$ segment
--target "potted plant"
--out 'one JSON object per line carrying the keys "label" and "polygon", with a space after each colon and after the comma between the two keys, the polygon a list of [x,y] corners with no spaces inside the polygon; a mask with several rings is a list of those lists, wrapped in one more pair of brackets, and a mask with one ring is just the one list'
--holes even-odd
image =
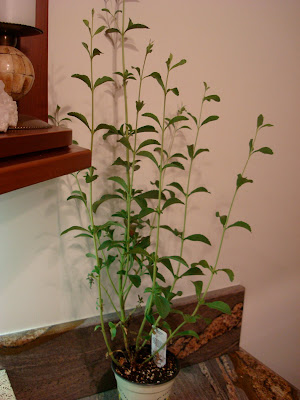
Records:
{"label": "potted plant", "polygon": [[[70,112],[69,116],[79,119],[90,133],[92,155],[94,150],[94,137],[102,132],[104,141],[111,136],[116,137],[118,154],[113,164],[120,173],[116,173],[107,179],[115,185],[114,193],[105,193],[98,199],[94,199],[94,189],[99,173],[94,166],[86,170],[82,184],[82,172],[73,173],[77,186],[68,199],[80,201],[89,219],[88,226],[73,226],[63,231],[61,235],[76,231],[76,237],[88,239],[94,249],[86,256],[92,259],[94,266],[88,277],[90,283],[98,287],[98,305],[100,316],[99,328],[102,332],[116,377],[121,399],[164,399],[168,397],[172,381],[178,372],[177,362],[172,355],[165,356],[166,345],[178,336],[187,335],[198,337],[196,331],[184,329],[186,324],[194,323],[201,317],[198,312],[202,305],[230,314],[230,307],[222,301],[206,302],[206,295],[217,272],[226,272],[231,282],[234,278],[233,270],[219,267],[219,259],[225,235],[229,228],[238,227],[251,231],[250,225],[243,221],[231,222],[230,217],[238,193],[243,185],[252,181],[245,176],[249,161],[255,153],[274,154],[269,147],[258,148],[256,143],[261,129],[272,126],[264,123],[263,115],[258,116],[254,135],[250,142],[244,166],[238,175],[232,200],[227,214],[215,213],[221,224],[221,235],[215,262],[211,263],[202,258],[195,249],[194,262],[187,264],[184,252],[186,241],[211,245],[209,239],[201,233],[187,234],[187,217],[190,197],[210,193],[204,186],[191,187],[191,178],[202,154],[210,150],[198,146],[199,133],[209,124],[218,119],[217,115],[204,116],[211,103],[220,101],[219,95],[209,93],[210,89],[205,82],[198,118],[183,106],[170,118],[167,109],[169,96],[179,96],[178,88],[169,86],[169,76],[186,63],[184,59],[175,61],[171,53],[167,60],[164,78],[157,72],[147,73],[147,60],[153,50],[153,42],[148,43],[141,66],[128,69],[126,62],[125,45],[127,33],[132,30],[147,29],[145,25],[127,19],[125,13],[126,1],[122,0],[122,9],[112,12],[106,8],[102,10],[110,19],[108,26],[95,26],[94,9],[90,21],[83,20],[89,34],[89,43],[82,43],[90,62],[90,75],[76,74],[72,75],[87,85],[91,93],[91,121],[79,112]],[[120,127],[102,123],[96,124],[95,90],[102,84],[114,84],[117,75],[121,78],[124,103],[124,121]],[[114,77],[103,76],[96,78],[94,74],[94,59],[102,53],[93,43],[102,34],[119,39],[122,53],[122,71],[116,71]],[[172,307],[172,301],[183,293],[177,289],[178,281],[189,278],[193,283],[198,301],[194,310],[190,315],[182,314],[182,323],[172,328],[166,321],[168,314],[180,312]],[[161,115],[157,115],[148,110],[144,101],[143,84],[145,79],[151,79],[160,86],[163,105]],[[160,244],[162,230],[167,230],[172,238],[177,241],[179,251],[175,254],[162,254]],[[170,207],[181,207],[182,225],[177,227],[166,225],[165,217]],[[129,115],[128,92],[132,80],[137,80],[138,86],[134,116]],[[110,302],[118,318],[118,322],[109,322],[110,333],[106,330],[104,320],[104,302]],[[98,224],[97,219],[104,202],[114,202],[113,213],[104,224]],[[190,132],[188,136],[189,144],[180,153],[174,149],[178,133],[186,130]],[[130,323],[133,313],[143,306],[143,317],[138,331],[131,332]],[[140,169],[149,182],[146,191],[136,186],[135,173]],[[137,292],[137,308],[126,312],[126,302],[131,291]],[[185,185],[169,179],[168,172],[173,169],[185,175]],[[114,340],[118,334],[122,336],[123,343],[122,347],[114,348]],[[149,164],[144,165],[145,160],[153,166],[156,176],[148,175]],[[209,275],[208,283],[204,286],[200,276]],[[110,290],[104,282],[104,278],[110,283]],[[122,21],[119,27],[118,15]],[[168,134],[172,139],[167,142]],[[148,346],[152,340],[152,349]]]}

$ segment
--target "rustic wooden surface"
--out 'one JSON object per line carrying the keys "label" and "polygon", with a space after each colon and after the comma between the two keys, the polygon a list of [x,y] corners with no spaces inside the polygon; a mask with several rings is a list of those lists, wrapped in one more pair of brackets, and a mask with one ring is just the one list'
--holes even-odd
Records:
{"label": "rustic wooden surface", "polygon": [[[105,391],[114,387],[115,383],[110,367],[110,361],[105,359],[106,348],[99,329],[94,333],[94,328],[98,323],[98,317],[87,320],[24,332],[23,333],[0,336],[0,369],[6,369],[11,383],[18,400],[74,400]],[[198,363],[205,360],[216,357],[229,351],[238,349],[241,325],[241,311],[244,298],[244,288],[240,286],[229,287],[208,293],[207,301],[223,300],[228,303],[234,312],[228,317],[218,311],[203,307],[200,311],[203,315],[212,319],[213,323],[209,328],[200,319],[193,327],[199,334],[201,338],[197,341],[190,341],[190,338],[183,338],[183,343],[178,342],[174,344],[173,350],[181,359],[182,366]],[[174,302],[177,309],[187,313],[194,309],[197,300],[193,295]],[[141,314],[133,319],[130,329],[134,330],[141,318]],[[114,321],[115,315],[107,315],[107,321]],[[177,314],[172,314],[172,320],[168,323],[173,324]]]}
{"label": "rustic wooden surface", "polygon": [[91,151],[75,145],[70,146],[62,148],[4,158],[0,160],[0,194],[6,193],[24,187],[51,179],[90,167],[91,163]]}
{"label": "rustic wooden surface", "polygon": [[40,35],[29,37],[24,37],[20,39],[20,49],[32,62],[35,72],[35,80],[32,88],[28,94],[18,101],[18,112],[22,114],[26,114],[34,116],[48,122],[48,0],[36,0],[36,27],[44,31],[44,33]]}
{"label": "rustic wooden surface", "polygon": [[[174,384],[170,400],[277,400],[300,400],[300,392],[289,384],[283,379],[245,352],[241,350],[210,360],[197,364],[183,368],[180,372]],[[82,399],[80,400],[118,400],[118,394],[116,389]]]}
{"label": "rustic wooden surface", "polygon": [[0,158],[9,157],[17,155],[24,154],[68,146],[72,144],[72,132],[70,129],[59,127],[50,127],[52,128],[38,129],[14,130],[10,130],[6,133],[0,133]]}

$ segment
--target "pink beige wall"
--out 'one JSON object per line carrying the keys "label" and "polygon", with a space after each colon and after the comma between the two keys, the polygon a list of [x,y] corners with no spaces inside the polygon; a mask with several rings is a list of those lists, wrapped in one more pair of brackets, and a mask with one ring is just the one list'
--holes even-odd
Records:
{"label": "pink beige wall", "polygon": [[[259,147],[270,146],[275,154],[271,157],[258,154],[249,165],[247,176],[255,181],[240,191],[232,220],[245,220],[252,226],[253,234],[239,228],[229,231],[221,259],[221,266],[234,268],[237,283],[247,287],[241,346],[292,383],[300,387],[299,364],[299,267],[298,262],[300,230],[299,219],[299,123],[300,55],[299,48],[300,26],[300,3],[296,0],[209,0],[128,1],[128,11],[133,21],[149,25],[152,30],[133,32],[127,57],[128,65],[140,65],[144,51],[138,52],[136,48],[144,48],[151,37],[155,44],[148,67],[149,71],[165,72],[164,63],[171,51],[176,61],[186,57],[189,63],[174,72],[171,83],[180,89],[180,98],[173,98],[170,103],[170,115],[184,103],[194,115],[198,113],[204,80],[221,98],[221,104],[208,104],[206,112],[220,115],[220,120],[204,129],[201,146],[210,148],[210,152],[203,157],[199,172],[193,176],[193,184],[204,185],[213,193],[209,196],[200,196],[193,200],[189,224],[189,233],[204,233],[214,245],[211,249],[201,245],[187,248],[186,259],[203,258],[214,259],[221,226],[214,216],[216,211],[226,212],[235,186],[236,174],[240,172],[247,155],[249,141],[255,130],[257,116],[262,112],[267,122],[273,123],[276,127],[264,130],[259,139]],[[72,185],[72,177],[64,177],[0,196],[0,233],[1,268],[0,295],[0,334],[95,315],[95,294],[87,288],[86,278],[90,265],[84,256],[88,249],[85,243],[73,241],[71,237],[58,238],[60,232],[84,216],[77,207],[64,201]],[[81,42],[89,40],[82,19],[89,18],[92,6],[98,12],[103,6],[102,1],[50,0],[49,57],[49,113],[53,112],[58,103],[64,111],[78,111],[89,115],[89,92],[82,83],[69,77],[74,73],[88,73],[88,62]],[[110,191],[105,179],[108,167],[113,162],[115,149],[113,139],[104,144],[98,137],[96,165],[100,174],[98,194]],[[97,93],[97,122],[111,123],[115,117],[112,98],[104,86]],[[97,61],[98,76],[109,75],[115,70],[110,43],[102,36],[96,46],[105,53]],[[159,114],[161,107],[160,89],[150,80],[145,84],[147,109]],[[89,146],[89,136],[79,123],[69,124],[81,146]],[[169,254],[176,251],[176,244],[167,236],[162,248]],[[212,288],[220,288],[230,284],[224,275],[216,278]],[[169,223],[180,223],[176,211],[169,216]],[[133,110],[136,88],[133,83],[130,97]],[[145,177],[141,171],[136,182],[143,186]],[[98,220],[103,220],[109,209],[105,208]],[[187,284],[182,287],[190,294],[191,285]],[[123,111],[119,101],[119,118]],[[132,296],[129,306],[135,304]]]}

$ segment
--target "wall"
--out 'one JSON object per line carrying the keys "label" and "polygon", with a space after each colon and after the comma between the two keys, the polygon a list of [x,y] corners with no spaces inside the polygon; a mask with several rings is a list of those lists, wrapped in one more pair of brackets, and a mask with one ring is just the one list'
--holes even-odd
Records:
{"label": "wall", "polygon": [[[205,113],[220,115],[220,120],[208,126],[203,133],[201,146],[211,148],[200,161],[201,171],[193,176],[193,185],[205,185],[212,194],[200,196],[193,200],[188,233],[202,233],[209,237],[213,245],[211,249],[204,245],[187,247],[186,259],[205,258],[213,262],[220,233],[220,225],[214,215],[216,211],[226,212],[234,190],[236,177],[247,158],[249,140],[255,132],[257,115],[263,113],[266,121],[276,125],[263,131],[259,139],[259,147],[268,146],[276,153],[272,157],[259,154],[251,161],[246,175],[255,181],[241,189],[231,220],[245,220],[252,226],[253,234],[238,228],[229,231],[219,265],[235,269],[235,282],[246,286],[246,298],[241,346],[292,383],[300,387],[299,367],[299,310],[297,304],[299,275],[298,262],[299,224],[298,151],[300,140],[297,132],[300,82],[299,29],[300,4],[296,0],[210,1],[151,0],[153,1],[128,1],[128,12],[134,22],[141,22],[151,27],[151,31],[138,31],[129,42],[128,66],[140,65],[144,51],[138,52],[135,48],[145,48],[150,37],[155,43],[148,67],[149,71],[165,72],[164,62],[171,51],[177,61],[185,57],[189,63],[173,72],[172,83],[180,89],[180,98],[173,97],[170,103],[170,115],[184,103],[193,114],[197,114],[205,80],[221,98],[221,104],[208,104]],[[74,203],[64,201],[73,185],[72,176],[67,176],[3,195],[0,199],[1,210],[0,241],[1,260],[0,305],[1,316],[0,333],[6,333],[95,315],[95,293],[88,288],[86,277],[91,265],[84,255],[88,250],[87,243],[74,241],[71,236],[60,238],[58,233],[85,216]],[[64,112],[79,111],[89,116],[89,92],[82,83],[70,77],[73,73],[88,73],[88,61],[81,42],[88,41],[87,30],[81,19],[89,19],[92,6],[98,14],[103,5],[100,1],[51,0],[49,14],[49,112],[53,112],[58,103]],[[96,141],[96,164],[100,174],[96,195],[111,190],[105,178],[114,172],[109,166],[115,158],[115,143],[113,138],[104,144],[99,136]],[[122,119],[121,97],[115,104],[109,92],[109,86],[102,86],[97,93],[97,122],[111,123],[113,119]],[[98,58],[96,69],[100,76],[109,75],[120,67],[118,55],[114,62],[110,42],[100,35],[96,46],[105,53]],[[145,85],[147,109],[160,114],[161,105],[160,88],[149,79]],[[75,120],[71,125],[75,137],[82,146],[89,146],[89,133]],[[176,252],[176,243],[167,236],[162,248],[169,254]],[[230,285],[225,274],[217,277],[211,289]],[[171,225],[179,222],[175,208],[168,220]],[[139,172],[137,184],[144,185],[144,172]],[[105,206],[98,220],[104,220],[109,209]],[[134,106],[135,95],[131,94],[131,110]],[[180,144],[190,141],[183,136]],[[190,293],[190,284],[183,287]],[[118,107],[118,118],[115,112],[116,103]],[[132,297],[128,306],[135,304]]]}

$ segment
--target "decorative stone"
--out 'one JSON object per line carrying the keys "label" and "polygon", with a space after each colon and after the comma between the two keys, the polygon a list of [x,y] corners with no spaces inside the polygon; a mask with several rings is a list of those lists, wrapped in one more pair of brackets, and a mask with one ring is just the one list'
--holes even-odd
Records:
{"label": "decorative stone", "polygon": [[16,101],[13,101],[12,97],[5,92],[4,87],[4,82],[0,80],[0,132],[6,132],[9,126],[16,126],[18,121],[18,117],[17,106]]}
{"label": "decorative stone", "polygon": [[35,77],[34,70],[31,61],[19,50],[14,47],[8,46],[0,46],[0,80],[4,81],[5,87],[5,91],[15,100],[19,99],[29,92],[33,84]]}

